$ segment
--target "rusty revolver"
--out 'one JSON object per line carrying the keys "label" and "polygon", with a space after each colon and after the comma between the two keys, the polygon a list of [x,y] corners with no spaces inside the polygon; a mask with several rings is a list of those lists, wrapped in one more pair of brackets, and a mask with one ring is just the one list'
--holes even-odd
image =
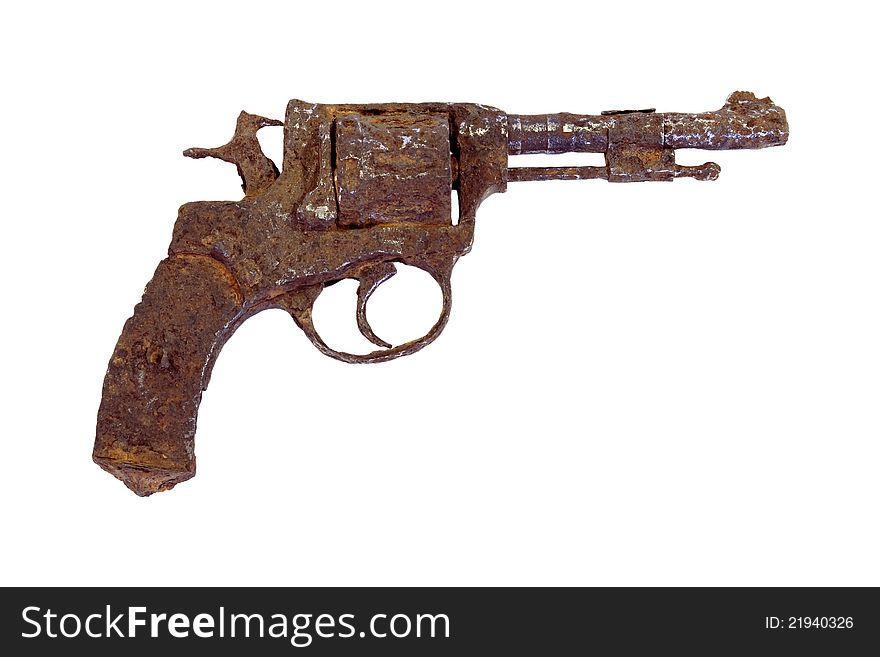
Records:
{"label": "rusty revolver", "polygon": [[[789,134],[784,111],[769,99],[736,91],[720,110],[701,113],[656,113],[652,110],[611,111],[597,115],[557,114],[512,116],[489,106],[459,103],[326,105],[290,100],[284,123],[241,112],[232,141],[218,148],[185,150],[189,157],[216,157],[235,164],[243,180],[244,198],[236,202],[191,202],[180,207],[167,258],[160,263],[118,341],[106,372],[92,459],[141,497],[167,489],[195,475],[194,440],[199,402],[221,348],[241,323],[262,309],[283,308],[323,354],[351,363],[376,363],[408,355],[431,343],[443,329],[450,313],[452,267],[472,246],[476,210],[484,198],[513,181],[602,178],[612,182],[669,181],[682,176],[712,181],[720,171],[716,163],[685,167],[675,163],[675,148],[724,149],[759,148],[784,144]],[[366,306],[371,294],[394,273],[398,261],[428,271],[442,291],[442,314],[423,337],[393,347],[375,335],[366,318]],[[325,286],[343,279],[358,280],[356,315],[359,331],[380,349],[359,356],[330,348],[316,332],[312,319],[313,304]],[[605,153],[606,166],[508,168],[508,155],[569,152]],[[283,171],[262,153],[255,133],[268,125],[284,125]],[[458,193],[459,221],[452,221],[452,191]]]}

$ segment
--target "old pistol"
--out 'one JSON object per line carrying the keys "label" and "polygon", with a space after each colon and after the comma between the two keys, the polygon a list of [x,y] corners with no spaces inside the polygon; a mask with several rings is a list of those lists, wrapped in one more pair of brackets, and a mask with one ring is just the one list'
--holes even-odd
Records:
{"label": "old pistol", "polygon": [[[435,340],[450,317],[452,266],[472,247],[476,209],[489,194],[503,192],[512,181],[603,178],[611,182],[667,181],[686,176],[708,181],[718,177],[719,165],[681,166],[674,161],[677,147],[716,150],[772,147],[787,142],[788,128],[784,111],[767,98],[736,91],[719,110],[701,113],[656,113],[652,110],[611,111],[596,115],[569,114],[509,115],[493,107],[462,103],[331,105],[290,100],[283,122],[241,112],[231,141],[217,148],[191,148],[183,153],[191,158],[216,157],[236,165],[243,181],[243,200],[194,202],[180,207],[167,258],[160,263],[115,346],[104,380],[93,455],[94,462],[142,496],[169,489],[195,475],[194,439],[199,404],[222,346],[245,320],[266,308],[284,308],[320,352],[349,363],[377,363],[413,353]],[[430,330],[419,338],[393,347],[373,332],[365,311],[372,292],[395,273],[395,262],[422,268],[436,281],[442,292],[442,314]],[[328,347],[313,327],[312,307],[325,286],[344,279],[358,280],[356,315],[359,331],[379,349],[362,355],[340,352]],[[605,166],[508,168],[509,155],[570,152],[605,153]],[[282,172],[261,150],[256,131],[269,125],[284,125]],[[458,193],[459,222],[452,221],[452,192]]]}

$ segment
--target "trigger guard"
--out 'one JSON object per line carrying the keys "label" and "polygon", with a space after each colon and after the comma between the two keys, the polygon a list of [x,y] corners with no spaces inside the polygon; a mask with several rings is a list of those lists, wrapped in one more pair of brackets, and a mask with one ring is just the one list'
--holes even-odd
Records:
{"label": "trigger guard", "polygon": [[[431,275],[441,288],[443,305],[439,318],[427,333],[419,338],[388,348],[373,351],[366,354],[354,354],[333,349],[326,344],[315,328],[312,316],[313,305],[319,293],[314,295],[309,304],[298,307],[289,307],[288,310],[296,323],[303,331],[312,344],[323,354],[335,359],[351,364],[384,362],[415,353],[435,340],[444,329],[449,319],[451,308],[451,267],[440,272],[417,264],[412,264]],[[372,287],[371,292],[393,274],[388,274]],[[365,294],[365,298],[369,299],[369,294]],[[390,262],[385,264],[393,266]]]}

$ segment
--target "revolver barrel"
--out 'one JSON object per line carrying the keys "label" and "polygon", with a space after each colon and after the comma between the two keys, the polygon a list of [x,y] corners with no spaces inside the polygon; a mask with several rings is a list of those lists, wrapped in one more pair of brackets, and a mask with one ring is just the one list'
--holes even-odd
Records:
{"label": "revolver barrel", "polygon": [[532,180],[602,178],[615,182],[650,180],[670,180],[676,177],[695,177],[699,179],[714,179],[721,169],[712,162],[698,167],[684,167],[674,164],[674,148],[689,148],[715,150],[761,148],[786,144],[789,132],[785,112],[768,98],[759,99],[749,92],[733,92],[721,109],[702,113],[655,113],[654,109],[605,111],[598,115],[582,115],[567,113],[532,115],[509,115],[508,120],[508,154],[606,153],[606,167],[566,167],[510,168],[509,181]]}

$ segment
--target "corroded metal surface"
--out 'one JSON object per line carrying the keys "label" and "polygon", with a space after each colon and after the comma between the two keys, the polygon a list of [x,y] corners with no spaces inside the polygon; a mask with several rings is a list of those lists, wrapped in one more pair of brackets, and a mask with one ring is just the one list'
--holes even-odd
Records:
{"label": "corroded metal surface", "polygon": [[[187,157],[217,157],[237,165],[246,195],[238,202],[193,202],[180,207],[169,250],[120,336],[104,379],[93,459],[140,496],[168,489],[195,474],[194,438],[199,403],[222,345],[245,319],[267,308],[285,308],[320,352],[349,363],[377,363],[413,353],[433,341],[446,325],[451,306],[451,270],[459,257],[471,250],[476,209],[489,194],[505,191],[508,181],[603,178],[613,182],[667,180],[687,176],[709,181],[719,175],[716,163],[686,168],[675,163],[674,148],[756,148],[784,144],[789,134],[784,112],[771,101],[737,91],[718,112],[657,114],[652,110],[606,112],[600,115],[555,114],[532,116],[508,115],[494,108],[471,104],[316,105],[295,100],[289,102],[284,124],[284,159],[281,172],[262,151],[255,134],[261,127],[283,123],[241,112],[232,141],[218,148],[188,148]],[[376,335],[367,321],[366,305],[372,292],[395,273],[395,262],[415,266],[429,273],[442,289],[443,307],[438,321],[423,337],[393,347]],[[324,286],[343,279],[359,280],[355,317],[363,335],[380,348],[364,355],[339,352],[326,345],[312,325],[312,307]],[[534,153],[605,152],[605,167],[508,168],[508,154]],[[453,224],[451,194],[458,193],[459,221]]]}

